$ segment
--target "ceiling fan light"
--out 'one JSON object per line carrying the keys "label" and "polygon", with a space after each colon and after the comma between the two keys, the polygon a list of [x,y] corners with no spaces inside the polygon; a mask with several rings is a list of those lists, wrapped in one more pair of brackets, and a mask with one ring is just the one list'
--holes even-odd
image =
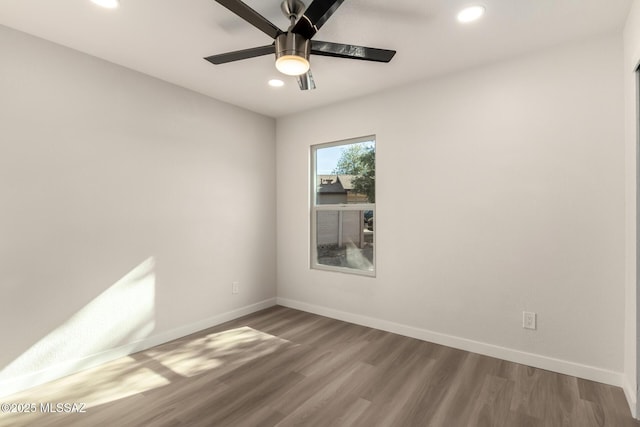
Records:
{"label": "ceiling fan light", "polygon": [[114,9],[119,7],[119,0],[91,0],[93,3],[97,5],[105,8]]}
{"label": "ceiling fan light", "polygon": [[304,74],[309,70],[310,66],[309,61],[301,56],[293,55],[284,55],[277,58],[276,62],[276,66],[277,70],[284,74],[292,76],[296,76]]}
{"label": "ceiling fan light", "polygon": [[311,43],[302,36],[292,32],[279,34],[275,41],[276,59],[276,67],[281,73],[292,76],[298,76],[306,73],[311,68],[308,60],[311,48]]}

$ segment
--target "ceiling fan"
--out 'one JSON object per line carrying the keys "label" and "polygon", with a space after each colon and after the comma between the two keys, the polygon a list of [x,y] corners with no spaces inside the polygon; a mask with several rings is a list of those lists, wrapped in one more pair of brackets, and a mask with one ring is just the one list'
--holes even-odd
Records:
{"label": "ceiling fan", "polygon": [[313,0],[307,9],[301,0],[282,0],[281,9],[291,23],[287,31],[283,31],[240,0],[214,0],[275,40],[273,44],[214,55],[203,58],[216,65],[275,53],[276,61],[276,68],[282,73],[296,77],[301,90],[310,90],[316,87],[310,68],[309,59],[310,54],[342,58],[355,59],[379,62],[388,62],[392,59],[396,52],[392,50],[381,49],[315,40],[311,40],[318,31],[345,0]]}

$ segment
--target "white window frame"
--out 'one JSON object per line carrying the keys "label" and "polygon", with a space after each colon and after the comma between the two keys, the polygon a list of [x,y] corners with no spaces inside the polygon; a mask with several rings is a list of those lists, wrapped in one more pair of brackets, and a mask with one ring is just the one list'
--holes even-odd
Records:
{"label": "white window frame", "polygon": [[[377,266],[376,255],[376,236],[377,232],[376,215],[376,203],[325,204],[317,205],[317,150],[320,149],[366,142],[373,142],[377,151],[377,142],[375,134],[367,136],[314,145],[310,147],[311,154],[310,159],[310,230],[310,268],[312,269],[354,274],[363,276],[376,277]],[[318,263],[317,238],[317,213],[320,211],[365,211],[370,209],[373,213],[373,269],[372,271],[353,268],[327,265]],[[377,167],[377,156],[375,162]]]}

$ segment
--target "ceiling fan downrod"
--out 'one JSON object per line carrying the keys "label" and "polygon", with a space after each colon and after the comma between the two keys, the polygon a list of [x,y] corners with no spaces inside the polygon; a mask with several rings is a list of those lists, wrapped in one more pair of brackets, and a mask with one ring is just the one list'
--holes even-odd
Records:
{"label": "ceiling fan downrod", "polygon": [[281,4],[281,9],[283,13],[290,21],[292,27],[298,19],[302,14],[306,8],[304,3],[300,0],[284,0]]}

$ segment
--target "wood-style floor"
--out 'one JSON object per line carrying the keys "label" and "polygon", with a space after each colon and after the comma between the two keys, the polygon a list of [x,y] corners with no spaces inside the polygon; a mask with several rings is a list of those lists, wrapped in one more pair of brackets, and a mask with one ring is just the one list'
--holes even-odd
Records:
{"label": "wood-style floor", "polygon": [[615,427],[640,426],[631,416],[622,389],[508,362],[277,306],[225,324],[1,400],[5,402],[46,404],[85,403],[84,413],[43,413],[40,406],[31,414],[0,414],[0,426],[313,426],[427,426],[458,427],[482,426]]}

